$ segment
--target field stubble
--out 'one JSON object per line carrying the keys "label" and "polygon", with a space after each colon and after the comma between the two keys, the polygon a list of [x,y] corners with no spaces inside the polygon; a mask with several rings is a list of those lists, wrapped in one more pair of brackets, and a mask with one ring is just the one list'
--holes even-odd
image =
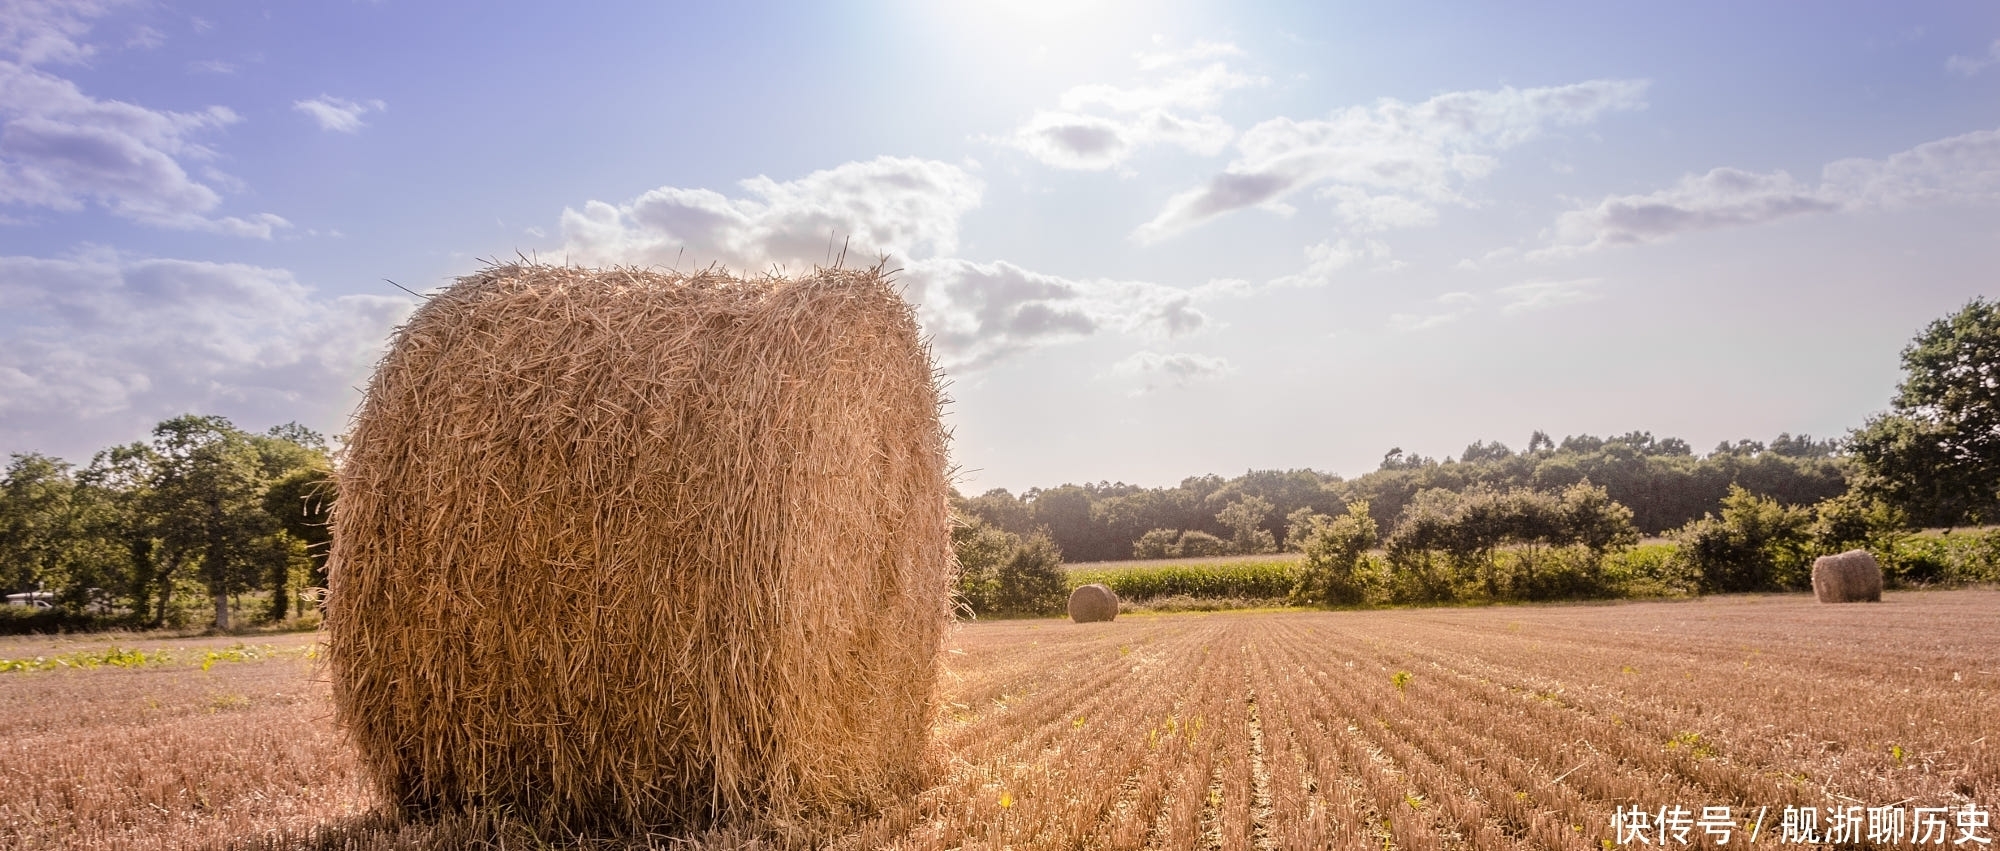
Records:
{"label": "field stubble", "polygon": [[[2000,805],[2000,591],[1893,593],[1880,605],[1820,606],[1804,595],[1713,598],[1690,602],[1434,610],[1138,616],[1084,626],[1051,620],[965,624],[952,635],[938,721],[939,782],[918,798],[822,841],[846,848],[1601,848],[1617,806],[1733,806],[1739,821],[1789,805]],[[538,848],[544,842],[501,816],[404,823],[384,811],[332,721],[327,689],[302,651],[204,669],[195,664],[0,674],[0,848],[452,848],[483,844]],[[744,846],[773,837],[725,831],[654,845]],[[9,639],[0,657],[60,650]],[[1773,814],[1758,846],[1772,845]]]}

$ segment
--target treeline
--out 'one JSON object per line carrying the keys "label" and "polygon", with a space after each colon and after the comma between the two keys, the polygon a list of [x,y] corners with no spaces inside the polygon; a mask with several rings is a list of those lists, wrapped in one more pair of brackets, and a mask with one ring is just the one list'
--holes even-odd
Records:
{"label": "treeline", "polygon": [[1013,494],[1001,488],[962,500],[962,513],[1023,537],[1045,532],[1070,562],[1265,552],[1277,549],[1300,514],[1341,515],[1349,504],[1366,503],[1378,528],[1391,529],[1423,491],[1466,493],[1474,490],[1559,492],[1585,482],[1602,488],[1609,499],[1629,509],[1634,527],[1643,535],[1660,535],[1717,510],[1733,485],[1788,506],[1806,506],[1846,492],[1845,459],[1836,440],[1782,434],[1768,443],[1748,440],[1722,444],[1706,455],[1696,455],[1685,441],[1637,431],[1610,438],[1574,434],[1558,442],[1537,431],[1519,453],[1496,441],[1469,445],[1457,458],[1433,459],[1390,449],[1377,470],[1351,480],[1310,470],[1252,471],[1228,480],[1214,475],[1187,478],[1174,487],[1147,488],[1119,483],[1071,484]]}
{"label": "treeline", "polygon": [[223,417],[186,415],[159,423],[147,441],[104,449],[80,469],[58,458],[33,453],[13,455],[0,484],[0,588],[51,605],[31,612],[10,606],[5,628],[123,625],[137,627],[182,626],[209,620],[225,631],[235,625],[246,594],[258,601],[250,620],[277,621],[292,617],[300,589],[325,586],[326,512],[332,502],[330,453],[322,436],[294,422],[259,434],[245,432]]}

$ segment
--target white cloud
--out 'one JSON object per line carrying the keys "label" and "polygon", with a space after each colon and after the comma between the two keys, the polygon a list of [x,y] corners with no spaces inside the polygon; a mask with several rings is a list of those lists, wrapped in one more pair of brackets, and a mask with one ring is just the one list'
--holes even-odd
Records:
{"label": "white cloud", "polygon": [[2000,202],[2000,130],[1974,132],[1925,143],[1882,159],[1847,158],[1824,166],[1819,185],[1807,185],[1784,172],[1756,173],[1726,167],[1684,177],[1673,186],[1647,194],[1608,196],[1597,203],[1560,214],[1555,224],[1553,244],[1528,255],[1540,259],[1569,256],[1606,247],[1661,241],[1683,233],[1760,224],[1799,215],[1850,210],[1889,210],[1936,204],[1989,204]]}
{"label": "white cloud", "polygon": [[1719,167],[1703,175],[1687,175],[1671,187],[1648,194],[1607,197],[1592,207],[1562,213],[1555,225],[1557,247],[1530,253],[1532,257],[1557,256],[1609,246],[1657,241],[1684,232],[1766,222],[1790,216],[1835,209],[1840,205],[1816,188],[1805,186],[1783,172],[1760,174]]}
{"label": "white cloud", "polygon": [[1466,315],[1478,300],[1476,295],[1466,292],[1449,292],[1433,298],[1432,303],[1443,309],[1427,313],[1396,313],[1391,315],[1388,324],[1392,330],[1403,332],[1414,332],[1432,329],[1452,323]]}
{"label": "white cloud", "polygon": [[1376,271],[1396,269],[1390,258],[1390,248],[1379,240],[1354,241],[1344,238],[1332,242],[1323,241],[1307,247],[1304,251],[1307,259],[1306,267],[1300,272],[1274,279],[1268,283],[1268,287],[1320,287],[1331,283],[1339,272],[1364,259],[1377,261]]}
{"label": "white cloud", "polygon": [[797,270],[833,263],[828,248],[836,255],[846,243],[848,265],[871,264],[884,254],[900,261],[949,255],[956,250],[960,217],[980,204],[984,184],[965,170],[947,163],[909,158],[883,157],[864,162],[852,162],[784,183],[760,176],[738,183],[749,197],[732,198],[708,189],[658,187],[621,206],[591,200],[581,211],[565,208],[560,223],[571,259],[595,263],[633,263],[688,267],[716,263],[751,272],[782,266]]}
{"label": "white cloud", "polygon": [[[1059,97],[1057,109],[1038,112],[1009,136],[998,141],[1023,151],[1047,165],[1079,170],[1100,170],[1119,165],[1141,146],[1171,144],[1206,157],[1220,152],[1234,135],[1234,129],[1221,118],[1209,113],[1230,90],[1266,84],[1266,79],[1231,70],[1224,62],[1213,62],[1191,71],[1130,88],[1099,84],[1076,86]],[[1240,54],[1234,45],[1201,42],[1185,51],[1169,54],[1141,54],[1138,62],[1146,70],[1160,70],[1194,59]]]}
{"label": "white cloud", "polygon": [[713,263],[751,272],[783,267],[796,271],[830,264],[845,242],[848,266],[872,264],[886,255],[900,276],[943,365],[960,370],[978,369],[1028,349],[1108,332],[1158,338],[1182,337],[1205,328],[1209,318],[1194,306],[1195,292],[1142,281],[1066,278],[1000,262],[981,263],[955,257],[960,217],[980,203],[984,184],[961,168],[943,162],[886,157],[843,165],[784,182],[762,177],[740,182],[747,197],[731,197],[706,189],[660,187],[622,206],[592,200],[581,210],[564,210],[561,223],[567,259],[577,262],[698,267]]}
{"label": "white cloud", "polygon": [[2000,39],[1997,39],[1988,46],[1985,55],[1970,57],[1954,55],[1947,59],[1946,66],[1949,71],[1968,77],[1976,75],[1988,67],[2000,63]]}
{"label": "white cloud", "polygon": [[86,0],[13,0],[0,7],[0,56],[7,56],[24,65],[81,62],[93,54],[95,49],[81,40],[91,30],[91,22],[121,3]]}
{"label": "white cloud", "polygon": [[361,118],[371,112],[380,112],[386,110],[386,104],[378,99],[357,101],[323,94],[313,99],[295,101],[293,105],[295,109],[311,117],[323,130],[353,134],[366,125]]}
{"label": "white cloud", "polygon": [[1209,325],[1209,318],[1194,306],[1195,293],[1148,282],[1068,278],[1030,271],[1004,262],[982,264],[945,257],[907,265],[901,278],[944,367],[957,370],[974,370],[1035,347],[1079,339],[1102,332],[1170,339],[1194,334]]}
{"label": "white cloud", "polygon": [[238,70],[235,64],[222,60],[211,59],[191,62],[187,66],[190,73],[197,73],[226,75],[233,74]]}
{"label": "white cloud", "polygon": [[1501,309],[1503,314],[1515,314],[1555,306],[1597,300],[1601,295],[1593,289],[1602,281],[1596,277],[1562,281],[1532,281],[1500,288],[1498,292],[1509,300]]}
{"label": "white cloud", "polygon": [[1643,108],[1646,80],[1595,80],[1561,87],[1453,92],[1415,104],[1385,98],[1371,107],[1353,107],[1323,119],[1301,121],[1283,117],[1267,120],[1247,130],[1235,141],[1239,156],[1207,184],[1175,195],[1154,219],[1138,228],[1133,235],[1143,241],[1157,241],[1243,208],[1281,204],[1288,195],[1311,185],[1332,184],[1320,194],[1335,200],[1343,217],[1367,230],[1430,223],[1440,204],[1465,204],[1459,187],[1492,173],[1498,162],[1486,152],[1505,149],[1537,137],[1549,126],[1578,125],[1593,121],[1605,111]]}
{"label": "white cloud", "polygon": [[1111,370],[1113,374],[1137,379],[1142,383],[1132,394],[1139,395],[1168,387],[1175,388],[1185,387],[1195,383],[1224,377],[1236,371],[1226,358],[1183,352],[1166,354],[1150,351],[1140,351],[1114,364]]}
{"label": "white cloud", "polygon": [[0,257],[0,335],[9,341],[0,351],[0,447],[8,451],[46,451],[76,457],[111,443],[136,439],[158,420],[187,412],[220,413],[251,423],[306,419],[336,427],[393,328],[414,306],[408,297],[371,296],[317,297],[283,269],[168,259],[134,259],[103,251],[72,258]]}
{"label": "white cloud", "polygon": [[0,204],[76,211],[93,202],[121,217],[153,226],[265,238],[290,223],[268,212],[243,218],[210,216],[223,199],[213,188],[190,177],[186,163],[213,160],[215,153],[195,139],[241,121],[233,111],[219,105],[193,112],[162,111],[120,101],[100,100],[83,93],[74,82],[38,68],[39,64],[83,61],[93,50],[81,41],[92,18],[104,13],[106,5],[15,3],[0,9]]}

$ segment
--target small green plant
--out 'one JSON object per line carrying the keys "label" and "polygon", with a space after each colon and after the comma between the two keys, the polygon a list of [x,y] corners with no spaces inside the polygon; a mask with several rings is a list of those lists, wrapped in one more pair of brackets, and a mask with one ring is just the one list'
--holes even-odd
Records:
{"label": "small green plant", "polygon": [[1666,750],[1685,750],[1696,758],[1705,758],[1713,755],[1713,751],[1702,739],[1699,733],[1684,731],[1677,734],[1666,743]]}
{"label": "small green plant", "polygon": [[1391,680],[1396,689],[1400,692],[1404,691],[1409,682],[1413,679],[1413,675],[1409,672],[1405,670],[1398,670],[1392,675]]}
{"label": "small green plant", "polygon": [[1899,764],[1905,759],[1906,754],[1903,748],[1899,745],[1892,745],[1889,750],[1893,760]]}

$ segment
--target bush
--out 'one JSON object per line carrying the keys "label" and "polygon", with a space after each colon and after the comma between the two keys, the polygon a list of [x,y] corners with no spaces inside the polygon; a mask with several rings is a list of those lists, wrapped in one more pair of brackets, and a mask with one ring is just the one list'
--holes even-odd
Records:
{"label": "bush", "polygon": [[1171,529],[1157,528],[1147,532],[1135,541],[1133,554],[1135,559],[1160,559],[1177,557],[1181,555],[1179,542],[1180,532]]}
{"label": "bush", "polygon": [[1708,515],[1687,524],[1672,535],[1680,547],[1679,556],[1697,578],[1702,593],[1780,590],[1806,588],[1810,581],[1809,516],[1808,509],[1785,507],[1772,498],[1757,496],[1734,484],[1722,504],[1721,516]]}
{"label": "bush", "polygon": [[997,612],[1014,615],[1045,615],[1061,613],[1065,608],[1069,591],[1059,549],[1047,535],[1038,533],[1023,540],[998,570]]}
{"label": "bush", "polygon": [[1230,549],[1229,544],[1218,537],[1209,533],[1197,530],[1188,530],[1181,535],[1178,545],[1180,557],[1193,558],[1211,557],[1228,554]]}
{"label": "bush", "polygon": [[1306,557],[1297,584],[1291,592],[1294,600],[1325,605],[1356,605],[1365,601],[1365,584],[1359,571],[1362,556],[1378,542],[1378,526],[1369,514],[1369,503],[1363,499],[1350,505],[1347,513],[1337,519],[1317,514],[1306,519],[1300,546]]}
{"label": "bush", "polygon": [[961,606],[976,615],[1041,615],[1059,613],[1066,604],[1068,589],[1059,551],[1046,534],[1037,533],[1026,538],[988,525],[980,520],[960,517],[952,530],[954,551],[961,565],[957,588]]}
{"label": "bush", "polygon": [[953,547],[960,565],[957,589],[961,606],[975,613],[990,613],[998,610],[1000,590],[1000,569],[1022,545],[1020,537],[974,518],[960,517],[952,530]]}

